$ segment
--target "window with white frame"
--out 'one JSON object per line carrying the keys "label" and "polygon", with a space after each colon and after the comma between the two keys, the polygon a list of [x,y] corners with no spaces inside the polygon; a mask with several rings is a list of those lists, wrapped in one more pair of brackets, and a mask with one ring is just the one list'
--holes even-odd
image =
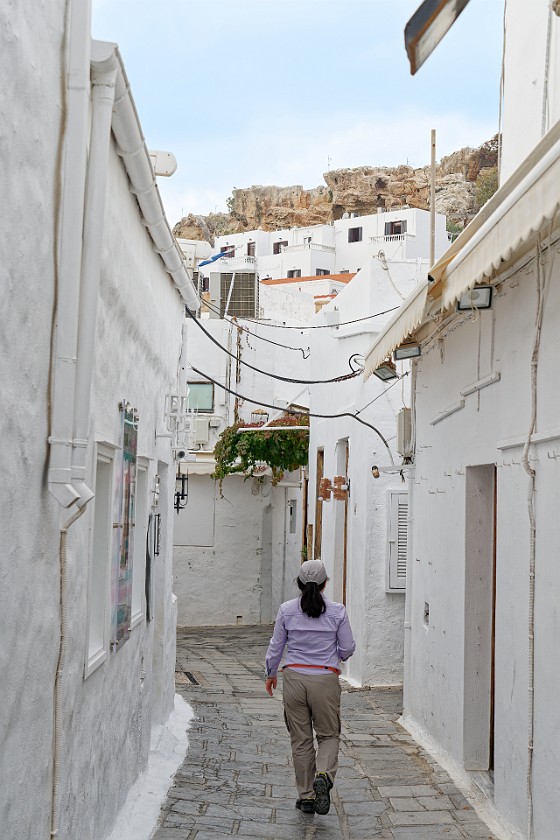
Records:
{"label": "window with white frame", "polygon": [[408,493],[400,491],[388,491],[387,498],[387,514],[388,518],[387,529],[387,590],[404,592],[406,585],[407,553],[408,521]]}
{"label": "window with white frame", "polygon": [[196,412],[211,413],[214,411],[214,385],[210,382],[188,382],[188,395],[187,399],[188,403],[188,409]]}
{"label": "window with white frame", "polygon": [[348,243],[361,242],[362,240],[362,227],[354,227],[348,229]]}
{"label": "window with white frame", "polygon": [[287,278],[299,278],[302,276],[301,269],[293,269],[287,271]]}
{"label": "window with white frame", "polygon": [[109,618],[109,590],[112,542],[113,463],[114,451],[109,447],[98,445],[96,463],[95,488],[95,497],[91,504],[93,509],[92,540],[90,563],[88,609],[87,647],[85,666],[85,677],[89,676],[108,656]]}
{"label": "window with white frame", "polygon": [[133,559],[131,625],[132,629],[141,622],[145,614],[145,582],[146,560],[146,545],[148,514],[148,464],[146,460],[139,458],[137,464],[137,475],[136,484]]}

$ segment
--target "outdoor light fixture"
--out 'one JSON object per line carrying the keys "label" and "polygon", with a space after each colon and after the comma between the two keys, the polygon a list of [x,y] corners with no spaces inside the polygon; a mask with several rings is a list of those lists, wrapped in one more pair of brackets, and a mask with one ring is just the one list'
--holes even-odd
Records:
{"label": "outdoor light fixture", "polygon": [[390,359],[386,359],[373,373],[381,380],[386,381],[397,378],[398,375],[394,363]]}
{"label": "outdoor light fixture", "polygon": [[410,63],[411,72],[413,76],[442,39],[466,6],[470,0],[425,0],[407,23],[404,32],[406,49]]}
{"label": "outdoor light fixture", "polygon": [[463,293],[460,298],[457,304],[457,311],[462,311],[476,309],[489,309],[492,307],[493,293],[493,285],[475,287]]}
{"label": "outdoor light fixture", "polygon": [[175,486],[175,495],[174,507],[178,514],[183,508],[185,508],[188,502],[188,474],[182,472],[180,466],[176,475]]}
{"label": "outdoor light fixture", "polygon": [[421,355],[421,348],[419,344],[415,343],[410,343],[402,345],[394,350],[393,354],[393,358],[395,361],[407,359],[417,357]]}

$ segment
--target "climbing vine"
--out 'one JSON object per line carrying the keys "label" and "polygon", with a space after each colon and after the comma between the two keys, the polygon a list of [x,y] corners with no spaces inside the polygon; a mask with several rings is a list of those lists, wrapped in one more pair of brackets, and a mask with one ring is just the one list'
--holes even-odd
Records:
{"label": "climbing vine", "polygon": [[292,471],[308,463],[308,434],[305,430],[309,424],[309,420],[305,415],[284,416],[270,423],[270,427],[287,426],[301,426],[302,430],[297,429],[280,432],[271,431],[267,428],[249,433],[243,433],[244,428],[259,428],[261,424],[235,423],[224,430],[217,441],[214,452],[216,464],[212,477],[221,480],[232,473],[247,473],[248,478],[262,465],[270,466],[272,473],[272,484],[279,482],[285,471]]}

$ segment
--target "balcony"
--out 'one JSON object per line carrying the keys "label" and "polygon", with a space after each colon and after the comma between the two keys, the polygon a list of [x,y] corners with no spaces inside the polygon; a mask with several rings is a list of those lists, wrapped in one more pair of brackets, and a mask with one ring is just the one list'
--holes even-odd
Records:
{"label": "balcony", "polygon": [[235,257],[221,258],[220,262],[222,267],[222,271],[240,270],[249,271],[254,271],[256,267],[256,257],[252,256],[233,256]]}
{"label": "balcony", "polygon": [[310,243],[306,243],[289,246],[284,246],[280,249],[282,253],[294,253],[308,251],[308,250],[319,251],[324,253],[335,254],[335,247],[312,242]]}
{"label": "balcony", "polygon": [[370,242],[374,244],[389,243],[396,242],[394,243],[399,243],[414,239],[416,238],[413,234],[403,233],[404,234],[383,235],[379,235],[370,237]]}

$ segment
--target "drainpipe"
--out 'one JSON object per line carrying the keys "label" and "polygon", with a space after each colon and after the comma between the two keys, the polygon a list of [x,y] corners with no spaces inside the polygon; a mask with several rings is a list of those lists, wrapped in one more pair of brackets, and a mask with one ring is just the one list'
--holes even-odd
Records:
{"label": "drainpipe", "polygon": [[83,219],[89,103],[90,0],[69,3],[68,37],[69,41],[63,121],[64,142],[61,165],[60,202],[56,234],[56,293],[57,297],[55,318],[56,332],[52,373],[48,484],[49,490],[63,508],[68,508],[79,499],[79,494],[71,484],[71,469],[76,356],[80,268],[81,264]]}
{"label": "drainpipe", "polygon": [[[404,651],[403,674],[403,715],[407,714],[409,710],[409,704],[408,700],[412,654],[412,602],[414,569],[413,556],[414,492],[415,462],[408,472],[408,510],[407,533],[407,554],[406,587],[404,611]],[[412,434],[412,447],[414,462],[416,458],[416,393],[417,371],[417,360],[413,360],[411,366],[411,412]]]}
{"label": "drainpipe", "polygon": [[91,65],[92,105],[89,156],[86,186],[80,301],[79,311],[78,352],[76,371],[76,385],[74,399],[74,432],[72,460],[72,483],[79,497],[76,502],[79,507],[86,505],[95,495],[85,482],[86,463],[97,316],[107,182],[107,174],[110,146],[112,111],[115,94],[115,85],[118,67],[114,46],[93,41],[92,48]]}

